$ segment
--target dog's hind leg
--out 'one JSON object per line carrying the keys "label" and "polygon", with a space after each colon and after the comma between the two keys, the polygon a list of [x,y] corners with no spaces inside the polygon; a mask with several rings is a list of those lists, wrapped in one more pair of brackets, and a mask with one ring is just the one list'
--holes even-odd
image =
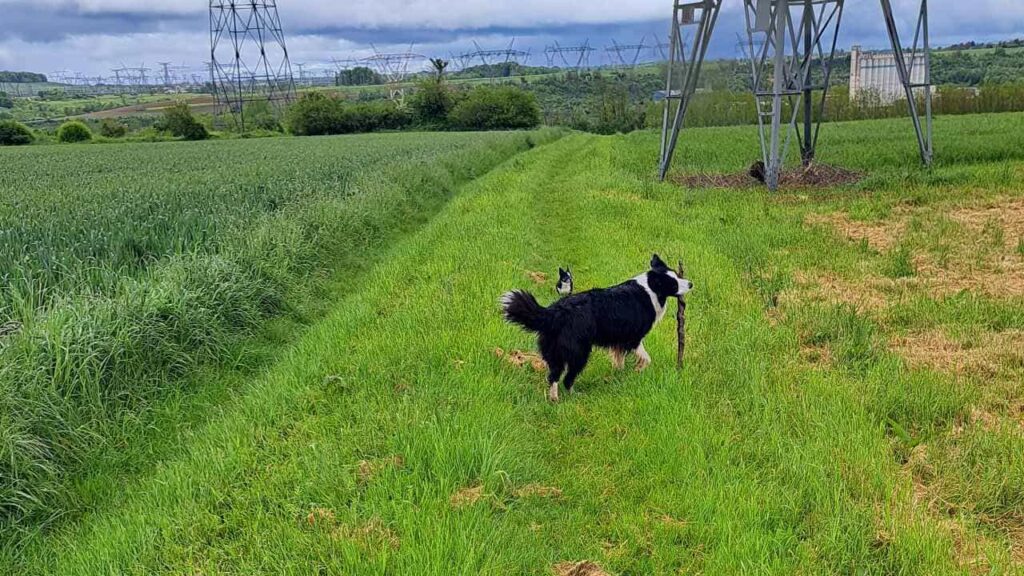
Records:
{"label": "dog's hind leg", "polygon": [[590,348],[581,349],[574,357],[568,359],[568,368],[564,384],[567,391],[571,392],[576,379],[586,366],[591,352]]}
{"label": "dog's hind leg", "polygon": [[636,370],[639,372],[644,370],[651,364],[652,360],[650,356],[644,348],[643,342],[642,341],[635,351],[637,357]]}
{"label": "dog's hind leg", "polygon": [[557,364],[548,363],[549,372],[548,379],[549,390],[548,395],[549,400],[553,402],[558,402],[559,398],[559,382],[563,373],[565,370],[565,365],[562,361]]}
{"label": "dog's hind leg", "polygon": [[617,348],[613,348],[609,350],[609,352],[613,367],[618,370],[624,369],[625,363],[626,351]]}

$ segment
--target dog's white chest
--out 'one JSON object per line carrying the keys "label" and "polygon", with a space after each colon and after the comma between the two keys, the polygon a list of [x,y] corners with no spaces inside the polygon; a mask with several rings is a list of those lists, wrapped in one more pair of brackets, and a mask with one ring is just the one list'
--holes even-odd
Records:
{"label": "dog's white chest", "polygon": [[648,283],[646,274],[635,277],[634,280],[642,287],[643,287],[650,299],[656,315],[653,325],[657,325],[663,318],[667,309],[667,305],[662,305],[654,291],[650,287]]}

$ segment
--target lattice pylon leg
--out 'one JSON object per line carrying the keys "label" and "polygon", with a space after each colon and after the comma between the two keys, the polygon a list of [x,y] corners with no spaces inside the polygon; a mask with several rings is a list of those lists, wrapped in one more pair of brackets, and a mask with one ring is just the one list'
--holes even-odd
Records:
{"label": "lattice pylon leg", "polygon": [[744,0],[752,79],[751,84],[756,103],[765,182],[770,190],[777,189],[791,139],[795,136],[799,143],[801,160],[805,166],[812,163],[816,155],[816,146],[825,109],[845,0]]}
{"label": "lattice pylon leg", "polygon": [[[921,0],[914,37],[914,41],[909,52],[903,47],[892,9],[891,0],[880,0],[882,11],[893,52],[900,81],[903,86],[919,147],[922,163],[927,166],[932,163],[933,153],[931,64],[930,43],[928,23],[928,0]],[[923,121],[915,92],[916,88],[923,91],[924,108]]]}
{"label": "lattice pylon leg", "polygon": [[[686,113],[696,89],[700,73],[723,0],[674,0],[666,78],[659,170],[659,178],[664,180],[669,170],[684,123]],[[688,57],[684,31],[691,26],[695,29]]]}

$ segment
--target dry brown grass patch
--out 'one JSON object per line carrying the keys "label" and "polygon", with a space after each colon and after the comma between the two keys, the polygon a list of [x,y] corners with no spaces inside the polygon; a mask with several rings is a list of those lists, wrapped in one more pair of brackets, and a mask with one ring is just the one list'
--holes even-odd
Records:
{"label": "dry brown grass patch", "polygon": [[996,298],[1011,298],[1024,296],[1024,259],[999,252],[986,255],[967,247],[948,260],[945,266],[940,265],[931,255],[917,254],[913,258],[918,278],[910,280],[909,284],[915,284],[930,294],[941,296],[951,295],[964,291],[987,295]]}
{"label": "dry brown grass patch", "polygon": [[307,523],[311,526],[324,525],[333,525],[336,515],[331,509],[320,507],[314,507],[308,514],[306,518]]}
{"label": "dry brown grass patch", "polygon": [[[905,241],[905,246],[915,247],[912,258],[916,272],[914,276],[892,282],[936,296],[946,296],[965,291],[1001,298],[1024,296],[1024,257],[1018,248],[1024,240],[1024,200],[1015,199],[991,203],[981,207],[965,207],[946,212],[902,209],[889,220],[871,223],[852,220],[847,213],[811,214],[805,218],[805,224],[828,227],[851,242],[865,242],[875,251],[886,253]],[[953,224],[954,230],[943,228],[943,222]],[[920,214],[920,219],[911,219]]]}
{"label": "dry brown grass patch", "polygon": [[494,355],[498,358],[503,358],[509,363],[518,368],[528,364],[535,372],[546,372],[547,366],[543,359],[536,353],[519,350],[514,350],[507,352],[501,348],[495,348]]}
{"label": "dry brown grass patch", "polygon": [[590,561],[581,561],[577,562],[560,562],[553,567],[554,574],[557,576],[610,576],[610,574],[602,569],[597,563]]}
{"label": "dry brown grass patch", "polygon": [[662,514],[658,519],[659,523],[666,526],[674,528],[683,529],[689,526],[688,522],[671,516],[667,514]]}
{"label": "dry brown grass patch", "polygon": [[474,505],[483,497],[484,491],[483,485],[478,485],[461,489],[451,496],[450,503],[453,508],[461,508]]}
{"label": "dry brown grass patch", "polygon": [[796,271],[793,275],[795,287],[780,294],[779,301],[781,305],[800,304],[811,302],[830,304],[850,304],[860,311],[878,310],[886,307],[890,299],[885,292],[900,288],[892,280],[871,277],[863,280],[854,281],[845,279],[829,272],[810,272]]}
{"label": "dry brown grass patch", "polygon": [[1024,237],[1024,198],[991,204],[982,207],[962,208],[949,213],[950,218],[974,232],[980,232],[995,224],[1001,228],[1004,239],[1004,247],[1015,250],[1019,239]]}
{"label": "dry brown grass patch", "polygon": [[560,498],[563,493],[561,489],[555,487],[545,486],[537,484],[529,484],[516,489],[513,493],[515,497],[520,498],[530,497],[551,498]]}
{"label": "dry brown grass patch", "polygon": [[895,221],[867,222],[851,220],[848,214],[840,212],[827,214],[809,214],[805,219],[806,224],[818,226],[825,226],[832,229],[848,240],[855,242],[866,241],[871,248],[879,252],[885,252],[893,248],[904,234],[906,223],[899,220]]}
{"label": "dry brown grass patch", "polygon": [[922,367],[957,374],[977,374],[985,376],[994,376],[1006,370],[1008,366],[1019,366],[1024,360],[1024,331],[1010,331],[998,333],[984,333],[976,345],[968,347],[952,339],[942,330],[934,329],[928,331],[896,336],[890,340],[890,348],[902,356],[911,367]]}
{"label": "dry brown grass patch", "polygon": [[365,483],[369,482],[375,476],[382,471],[388,468],[393,468],[397,469],[404,466],[404,458],[400,455],[393,455],[388,457],[372,460],[361,460],[358,464],[358,468],[357,472],[360,482]]}
{"label": "dry brown grass patch", "polygon": [[387,547],[393,550],[400,546],[400,540],[396,533],[378,519],[374,518],[367,522],[356,526],[340,525],[331,532],[331,537],[336,540],[346,540],[370,549]]}
{"label": "dry brown grass patch", "polygon": [[527,271],[527,274],[531,281],[532,281],[536,284],[545,284],[548,279],[547,274],[542,272],[532,271]]}
{"label": "dry brown grass patch", "polygon": [[802,345],[800,351],[800,359],[805,363],[813,366],[822,367],[829,367],[833,365],[833,357],[831,348],[827,345],[820,345],[816,346],[810,345]]}

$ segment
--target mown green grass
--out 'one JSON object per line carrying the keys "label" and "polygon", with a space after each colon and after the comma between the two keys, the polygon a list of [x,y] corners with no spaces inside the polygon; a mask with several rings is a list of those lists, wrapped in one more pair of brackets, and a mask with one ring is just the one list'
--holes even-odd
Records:
{"label": "mown green grass", "polygon": [[89,468],[96,455],[132,442],[153,402],[191,384],[190,377],[199,366],[252,367],[252,361],[239,347],[275,317],[303,318],[305,304],[323,299],[331,276],[355,273],[373,261],[382,246],[427,220],[461,185],[515,154],[558,136],[556,132],[498,134],[403,135],[117,146],[103,149],[77,146],[4,151],[0,156],[0,322],[5,328],[0,340],[0,530],[5,541],[79,509],[73,481],[77,470]]}
{"label": "mown green grass", "polygon": [[[793,305],[777,320],[772,309],[798,269],[857,270],[861,263],[883,271],[886,259],[803,222],[807,212],[839,209],[881,217],[902,205],[928,205],[971,194],[992,197],[1020,189],[1022,116],[942,119],[936,129],[942,146],[935,170],[915,168],[909,125],[888,121],[828,128],[821,158],[872,172],[858,188],[769,196],[759,191],[684,191],[651,178],[657,138],[651,133],[617,137],[574,136],[523,155],[467,187],[430,225],[400,246],[266,374],[251,381],[217,418],[192,430],[177,453],[75,522],[35,539],[9,558],[12,569],[32,573],[387,574],[547,574],[557,562],[590,559],[616,574],[769,573],[962,574],[984,567],[994,573],[1013,573],[1012,536],[984,519],[1020,514],[1020,436],[970,427],[968,439],[927,465],[954,506],[936,509],[915,499],[914,451],[965,420],[984,383],[912,369],[887,349],[879,319],[845,305]],[[674,329],[666,322],[647,341],[655,364],[644,373],[617,372],[598,354],[570,397],[556,406],[545,401],[543,376],[498,358],[494,349],[530,349],[532,338],[500,322],[495,298],[510,287],[533,288],[545,302],[554,299],[552,285],[534,285],[528,273],[572,266],[579,289],[615,283],[641,270],[653,251],[683,260],[697,287],[690,297],[687,367],[681,374],[674,369]],[[756,155],[751,130],[691,131],[681,149],[683,164],[709,170],[739,170]],[[1005,327],[1023,329],[1019,301],[972,307],[926,298],[910,314],[933,320],[955,312],[979,322],[994,310]],[[835,353],[829,364],[808,364],[799,349],[809,343],[827,344]],[[479,502],[454,507],[452,495],[482,485]],[[121,479],[114,473],[94,480],[112,492]],[[561,495],[530,495],[530,485],[560,489]]]}

